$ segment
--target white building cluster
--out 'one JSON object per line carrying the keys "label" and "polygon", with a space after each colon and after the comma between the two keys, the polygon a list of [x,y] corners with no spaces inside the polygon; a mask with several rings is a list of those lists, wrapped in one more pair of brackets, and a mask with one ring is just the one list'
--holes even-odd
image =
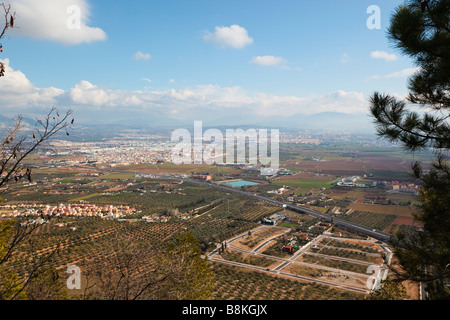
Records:
{"label": "white building cluster", "polygon": [[5,205],[0,207],[2,213],[0,216],[5,217],[16,217],[39,216],[43,215],[46,216],[63,216],[86,217],[118,218],[121,218],[136,213],[135,209],[128,206],[121,205],[117,206],[111,205],[99,206],[92,204],[59,204],[58,206],[42,205],[30,205],[23,204],[19,205]]}

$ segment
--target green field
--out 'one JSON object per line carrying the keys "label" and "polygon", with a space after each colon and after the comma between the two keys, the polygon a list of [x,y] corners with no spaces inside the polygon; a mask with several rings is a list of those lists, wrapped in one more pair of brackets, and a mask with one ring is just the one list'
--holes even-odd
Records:
{"label": "green field", "polygon": [[369,212],[365,212],[353,211],[351,214],[347,215],[340,216],[340,218],[359,224],[382,231],[390,225],[398,216],[391,214],[385,214]]}
{"label": "green field", "polygon": [[322,180],[316,179],[294,179],[290,180],[276,180],[272,182],[272,185],[281,186],[289,186],[297,188],[311,189],[314,188],[318,189],[320,188],[324,188],[328,189],[332,187],[332,185],[333,181]]}
{"label": "green field", "polygon": [[106,180],[113,179],[133,179],[135,178],[135,174],[123,173],[109,173],[109,174],[102,176],[101,175],[101,179],[108,179]]}
{"label": "green field", "polygon": [[217,166],[202,164],[197,165],[195,164],[182,164],[178,165],[171,163],[165,163],[163,164],[139,164],[131,165],[116,167],[116,169],[121,170],[127,170],[146,173],[161,173],[165,172],[172,173],[184,174],[188,174],[196,172],[200,173],[221,174],[228,174],[232,172],[235,168],[227,166]]}
{"label": "green field", "polygon": [[286,222],[282,222],[280,225],[280,227],[282,227],[294,229],[298,228],[299,225],[295,223]]}
{"label": "green field", "polygon": [[210,188],[206,187],[186,187],[185,189],[191,190],[202,191],[207,190]]}
{"label": "green field", "polygon": [[302,282],[274,276],[259,272],[222,264],[218,263],[210,263],[213,270],[216,275],[216,288],[214,294],[214,300],[295,300],[299,301],[310,300],[362,300],[365,295],[350,291],[346,291],[318,284]]}
{"label": "green field", "polygon": [[79,197],[68,201],[71,202],[75,202],[83,200],[85,200],[99,196],[103,195],[101,194],[103,193],[93,193],[95,194],[90,194],[85,196]]}

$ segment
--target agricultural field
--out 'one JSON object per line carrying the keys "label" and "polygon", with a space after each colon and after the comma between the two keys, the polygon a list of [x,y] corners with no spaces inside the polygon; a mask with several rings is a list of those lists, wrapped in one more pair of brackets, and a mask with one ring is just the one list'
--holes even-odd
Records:
{"label": "agricultural field", "polygon": [[[240,233],[253,229],[257,226],[256,220],[261,216],[270,214],[279,208],[259,204],[248,200],[230,199],[230,208],[223,209],[224,203],[218,204],[211,209],[189,220],[183,221],[174,218],[165,223],[149,223],[136,218],[123,221],[115,220],[107,220],[97,217],[56,217],[40,227],[32,239],[34,253],[39,255],[56,250],[53,259],[56,268],[62,270],[70,265],[102,261],[107,264],[108,258],[113,255],[115,247],[111,245],[119,234],[126,234],[134,241],[151,244],[153,246],[162,246],[177,235],[183,232],[190,231],[194,233],[200,242],[201,249],[205,251],[215,247],[215,242],[232,237]],[[24,245],[9,263],[7,267],[16,270],[21,270],[21,261],[31,258],[31,248]],[[233,259],[243,259],[255,264],[264,263],[261,259],[256,259],[245,257],[240,257],[238,253]]]}
{"label": "agricultural field", "polygon": [[338,200],[345,200],[347,199],[351,201],[361,200],[362,201],[364,200],[364,196],[368,192],[364,190],[359,188],[349,188],[343,189],[333,188],[330,195],[333,199]]}
{"label": "agricultural field", "polygon": [[287,259],[291,257],[291,254],[281,250],[281,248],[285,245],[285,241],[279,240],[280,239],[276,239],[271,241],[265,246],[258,251],[258,253],[277,257]]}
{"label": "agricultural field", "polygon": [[214,292],[214,299],[221,300],[360,300],[364,299],[364,295],[355,292],[337,289],[326,286],[313,283],[307,283],[280,276],[275,276],[256,271],[253,271],[242,268],[216,263],[210,263],[212,269],[216,276],[216,288]]}
{"label": "agricultural field", "polygon": [[246,250],[250,251],[252,250],[264,241],[269,239],[278,237],[283,234],[291,231],[291,229],[287,229],[282,227],[276,227],[272,228],[264,228],[258,231],[250,232],[247,236],[240,239],[234,242],[233,241],[233,246]]}
{"label": "agricultural field", "polygon": [[411,217],[416,207],[411,206],[389,205],[363,204],[365,203],[352,203],[348,208],[358,211],[383,214],[394,215],[404,217]]}
{"label": "agricultural field", "polygon": [[316,265],[317,267],[323,266],[337,269],[345,271],[349,271],[362,274],[366,273],[368,266],[366,265],[357,264],[345,261],[336,260],[308,254],[304,254],[295,261],[303,262]]}
{"label": "agricultural field", "polygon": [[[414,194],[387,192],[381,189],[343,188],[334,188],[326,195],[333,199],[329,204],[329,212],[335,207],[339,208],[339,212],[346,212],[350,209],[349,215],[341,214],[335,216],[355,222],[390,233],[394,225],[401,226],[401,225],[410,226],[420,226],[414,217],[414,213],[418,210],[419,200]],[[372,199],[383,199],[385,204],[375,204],[371,203]]]}
{"label": "agricultural field", "polygon": [[353,211],[353,212],[347,215],[340,215],[339,217],[346,220],[359,224],[366,226],[373,229],[381,230],[385,230],[397,217],[397,215],[366,212]]}
{"label": "agricultural field", "polygon": [[369,255],[365,252],[361,252],[356,250],[337,248],[333,248],[322,246],[312,252],[316,253],[336,257],[342,257],[354,260],[367,262],[375,264],[379,264],[383,262],[380,256]]}
{"label": "agricultural field", "polygon": [[386,198],[391,200],[391,201],[400,203],[404,204],[411,203],[411,204],[416,206],[420,203],[417,197],[417,196],[411,194],[399,193],[386,193]]}
{"label": "agricultural field", "polygon": [[268,268],[270,269],[280,264],[276,261],[269,258],[263,257],[259,257],[244,253],[234,250],[227,249],[224,253],[217,257],[219,257],[225,260],[237,262],[260,267]]}
{"label": "agricultural field", "polygon": [[303,192],[307,191],[310,189],[331,188],[332,186],[332,181],[329,181],[317,179],[285,179],[281,180],[276,180],[272,182],[272,185],[281,186],[279,187],[285,186],[289,186],[297,188],[301,188]]}
{"label": "agricultural field", "polygon": [[154,174],[168,173],[169,174],[183,174],[198,173],[221,174],[237,174],[242,171],[230,166],[217,166],[202,164],[198,165],[192,164],[182,164],[178,165],[171,163],[164,163],[162,164],[141,164],[122,166],[118,166],[114,169],[130,171],[136,171],[141,173]]}
{"label": "agricultural field", "polygon": [[[33,183],[23,182],[11,185],[1,191],[6,204],[46,204],[50,205],[67,204],[124,205],[136,208],[137,213],[122,219],[104,219],[97,217],[57,217],[42,226],[33,239],[33,248],[39,255],[58,249],[54,257],[57,268],[61,270],[72,264],[107,261],[113,254],[111,245],[118,234],[126,232],[134,240],[142,243],[161,246],[183,232],[191,231],[198,240],[203,253],[211,253],[221,243],[242,234],[246,235],[232,243],[235,249],[230,248],[214,257],[248,265],[272,270],[293,256],[281,250],[286,243],[286,237],[302,231],[316,237],[324,230],[314,227],[318,219],[288,211],[265,202],[180,180],[142,178],[130,173],[104,172],[96,169],[62,168],[33,170]],[[335,200],[349,201],[347,207],[355,210],[351,213],[339,217],[380,230],[401,229],[402,220],[407,218],[412,207],[406,206],[386,206],[370,205],[353,201],[364,198],[365,192],[356,190],[342,192],[333,189],[333,183],[339,178],[339,174],[328,172],[315,166],[356,163],[356,169],[362,159],[330,150],[318,152],[311,150],[303,155],[295,157],[291,155],[286,157],[286,167],[295,168],[297,173],[268,182],[261,180],[262,184],[248,189],[265,193],[285,185],[295,188],[294,194],[305,194],[309,192],[314,196],[323,191],[312,192],[312,189],[321,189]],[[318,284],[313,281],[303,281],[290,277],[222,264],[211,260],[210,265],[216,276],[217,286],[213,296],[218,299],[363,299],[364,294]],[[295,261],[316,265],[312,267],[291,263],[281,271],[337,283],[364,283],[364,277],[343,275],[339,270],[364,274],[367,268],[364,264],[335,260],[328,257],[346,258],[367,263],[380,263],[380,258],[372,255],[377,253],[364,246],[330,241],[325,244],[320,241],[318,251],[310,250],[297,257]],[[149,173],[165,173],[188,174],[194,172],[210,173],[219,177],[237,175],[250,179],[254,173],[243,172],[235,167],[161,164],[125,166],[119,169]],[[289,215],[294,221],[285,221],[277,227],[261,227],[260,221],[265,217],[282,212]],[[25,245],[9,263],[8,268],[20,270],[20,261],[31,258],[31,249]],[[142,217],[164,217],[166,222],[146,222]],[[318,206],[314,208],[325,213],[327,208]],[[311,160],[318,155],[322,161]],[[323,270],[323,267],[337,270]]]}
{"label": "agricultural field", "polygon": [[374,245],[371,246],[358,244],[357,242],[343,241],[335,240],[337,239],[324,238],[320,243],[320,244],[333,247],[354,250],[371,253],[377,253],[381,252],[380,248],[378,246]]}
{"label": "agricultural field", "polygon": [[109,180],[130,179],[134,179],[135,177],[135,175],[134,174],[124,173],[109,173],[107,174],[102,176],[102,179]]}
{"label": "agricultural field", "polygon": [[315,279],[334,283],[339,284],[343,284],[357,288],[365,288],[367,281],[367,276],[362,275],[360,276],[353,274],[349,274],[337,271],[331,271],[318,268],[312,268],[301,265],[291,264],[284,270],[290,273],[297,275],[304,276]]}
{"label": "agricultural field", "polygon": [[[300,280],[312,283],[316,281],[327,284],[334,288],[341,285],[353,292],[367,292],[367,281],[370,276],[367,272],[369,265],[383,265],[384,254],[379,246],[373,242],[355,238],[352,240],[326,237],[322,235],[316,236],[301,245],[305,247],[295,254],[285,252],[281,249],[292,235],[281,232],[279,227],[259,227],[247,235],[243,234],[239,237],[230,241],[226,241],[227,245],[220,251],[211,255],[210,260],[215,264],[224,264],[228,267],[228,263],[239,263],[235,267],[262,272],[266,271],[268,276],[273,276],[275,272],[291,280],[300,281]],[[312,245],[304,245],[310,240]],[[260,234],[252,238],[252,235]]]}
{"label": "agricultural field", "polygon": [[410,154],[397,150],[388,150],[380,148],[368,148],[355,144],[349,144],[339,143],[334,146],[328,145],[319,146],[315,147],[307,145],[295,144],[287,144],[280,146],[281,158],[281,166],[296,172],[307,172],[331,174],[338,176],[350,176],[357,175],[362,176],[366,173],[372,173],[375,180],[395,180],[408,181],[412,179],[409,173],[411,168],[410,164],[415,161],[421,161],[426,164],[433,160],[433,154],[424,152],[425,153]]}

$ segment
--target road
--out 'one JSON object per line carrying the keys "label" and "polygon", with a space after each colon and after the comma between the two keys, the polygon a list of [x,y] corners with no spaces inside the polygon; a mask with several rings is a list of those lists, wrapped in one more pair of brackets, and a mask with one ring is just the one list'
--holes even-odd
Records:
{"label": "road", "polygon": [[[280,206],[286,206],[286,209],[303,214],[307,214],[332,223],[337,226],[357,233],[365,235],[384,242],[389,243],[393,235],[372,229],[368,227],[348,221],[330,216],[307,208],[286,203],[266,197],[241,190],[240,189],[194,179],[182,177],[175,175],[158,175],[154,174],[155,178],[162,179],[177,179],[195,184],[201,185],[223,190],[223,191],[236,193],[262,201]],[[96,170],[110,172],[133,174],[140,173],[137,171],[119,170],[110,168],[108,169],[103,169],[95,168]],[[74,167],[85,169],[93,167],[75,166]]]}
{"label": "road", "polygon": [[310,247],[314,245],[322,239],[322,235],[320,235],[309,242],[304,246],[299,249],[296,253],[294,253],[292,257],[276,267],[274,270],[279,271],[280,271],[292,262],[296,261],[297,258],[301,255],[305,253]]}
{"label": "road", "polygon": [[328,271],[362,277],[368,277],[368,275],[343,270],[324,266],[320,266],[302,262],[294,261],[293,258],[287,259],[248,251],[229,245],[230,248],[239,252],[250,254],[255,256],[268,258],[274,260],[282,261],[282,264],[271,270],[267,268],[233,261],[215,258],[214,256],[217,250],[214,250],[207,258],[212,261],[250,269],[284,276],[322,284],[348,290],[364,293],[366,294],[371,291],[364,289],[351,286],[314,278],[307,277],[281,271],[285,266],[291,263]]}
{"label": "road", "polygon": [[336,225],[352,231],[357,232],[384,242],[390,242],[392,235],[376,230],[348,221],[330,216],[304,207],[300,207],[280,201],[272,199],[259,195],[247,192],[242,190],[213,183],[196,180],[187,178],[183,178],[184,181],[211,187],[229,192],[237,193],[246,196],[262,201],[280,206],[286,205],[286,209],[303,214],[307,214],[321,219],[325,221],[332,222]]}
{"label": "road", "polygon": [[[164,179],[179,179],[183,181],[214,188],[229,192],[240,194],[249,197],[272,204],[287,208],[289,210],[303,214],[307,214],[316,217],[325,221],[333,222],[337,226],[365,235],[384,242],[390,243],[391,235],[380,231],[374,230],[358,224],[323,214],[307,208],[295,206],[281,201],[271,199],[260,195],[254,194],[235,188],[208,182],[172,175],[162,176],[154,174],[155,178]],[[370,291],[345,285],[306,277],[292,274],[280,271],[290,263],[306,265],[317,268],[318,266],[294,260],[307,249],[301,250],[289,259],[284,259],[271,256],[267,256],[256,252],[247,252],[232,246],[233,249],[257,256],[264,256],[276,260],[282,261],[282,263],[272,270],[265,268],[221,259],[213,258],[220,248],[218,248],[209,253],[209,260],[252,269],[276,274],[284,276],[327,285],[349,290],[365,293],[369,293]],[[374,285],[381,280],[387,271],[386,266],[382,266],[377,275]],[[101,171],[134,174],[138,172],[132,171],[112,169],[96,169]],[[228,240],[227,243],[231,243],[247,235],[247,232]],[[346,273],[345,271],[322,266],[321,269],[326,269]],[[76,166],[83,169],[90,167]],[[304,247],[309,247],[315,240]],[[388,256],[390,260],[392,253],[389,252]],[[253,232],[264,228],[264,225]],[[354,272],[348,272],[349,274]]]}
{"label": "road", "polygon": [[[279,261],[283,262],[272,270],[262,267],[257,267],[259,271],[259,269],[266,271],[272,271],[279,274],[282,269],[286,266],[292,263],[305,266],[316,269],[327,270],[327,271],[336,272],[349,275],[361,277],[369,277],[369,275],[359,273],[336,268],[313,264],[304,262],[296,261],[297,258],[302,254],[306,252],[309,247],[318,242],[324,237],[322,234],[296,252],[293,256],[288,259],[264,254],[253,251],[248,251],[244,249],[238,248],[232,245],[233,242],[248,235],[246,232],[227,241],[227,247],[234,250],[242,253],[251,255],[259,257],[267,258],[275,261]],[[220,246],[208,254],[208,256],[211,260],[213,257],[215,261],[223,261],[223,260],[214,258],[220,248]],[[261,227],[252,231],[255,232],[262,229],[267,227]],[[246,265],[248,264],[240,263],[240,266]]]}
{"label": "road", "polygon": [[[368,272],[370,270],[375,271],[373,275],[369,274],[365,274],[319,265],[304,262],[296,261],[298,256],[305,253],[309,254],[311,253],[305,252],[307,246],[303,247],[304,250],[299,251],[289,259],[258,253],[254,251],[249,251],[239,248],[233,246],[232,243],[237,240],[247,235],[245,234],[241,234],[231,239],[227,242],[230,249],[247,254],[259,257],[262,257],[281,262],[278,266],[272,269],[229,260],[214,258],[215,254],[217,254],[218,248],[209,254],[209,260],[216,262],[222,263],[245,268],[284,276],[296,279],[319,283],[340,288],[364,293],[368,293],[372,290],[377,289],[380,283],[385,277],[388,268],[385,264],[381,265],[370,265],[372,269],[368,268]],[[296,264],[316,269],[329,271],[350,276],[355,276],[359,278],[366,278],[368,284],[370,283],[371,289],[369,290],[363,288],[359,288],[347,285],[305,276],[301,276],[281,270],[290,264]],[[309,243],[310,245],[315,244],[321,240],[325,236],[321,235]],[[382,247],[384,251],[390,253],[389,249]],[[337,258],[335,257],[331,257],[327,256],[327,258]],[[345,261],[349,259],[341,259]],[[260,227],[259,230],[265,227]],[[390,261],[390,255],[388,259]],[[366,264],[364,261],[362,264]]]}
{"label": "road", "polygon": [[271,237],[258,246],[251,251],[253,252],[257,252],[265,246],[270,242],[275,239],[280,237],[285,234],[289,233],[293,230],[290,229],[287,229],[286,231],[281,234],[278,234]]}
{"label": "road", "polygon": [[208,259],[215,262],[227,264],[254,270],[266,272],[284,276],[292,278],[299,279],[310,282],[318,283],[343,289],[359,292],[367,294],[371,291],[342,284],[325,281],[318,279],[314,279],[307,277],[292,274],[288,273],[271,270],[261,267],[246,264],[227,260],[219,259],[212,257]]}

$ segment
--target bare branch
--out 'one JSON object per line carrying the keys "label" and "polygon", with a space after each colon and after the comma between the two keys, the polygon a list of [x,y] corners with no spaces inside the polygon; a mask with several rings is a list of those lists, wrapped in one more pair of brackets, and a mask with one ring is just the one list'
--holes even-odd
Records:
{"label": "bare branch", "polygon": [[[27,138],[22,138],[17,144],[12,144],[21,128],[22,117],[19,117],[15,124],[14,129],[11,130],[6,140],[3,142],[1,151],[4,151],[0,158],[0,187],[13,179],[17,181],[25,177],[31,180],[31,170],[28,168],[21,168],[22,161],[40,145],[62,130],[69,128],[69,119],[73,113],[70,109],[65,115],[61,117],[54,106],[43,121],[38,119],[36,125],[37,126],[33,132],[34,137],[30,147],[24,150],[22,148]],[[21,170],[26,172],[21,174]],[[37,131],[38,136],[34,135]],[[7,147],[7,152],[4,152]]]}
{"label": "bare branch", "polygon": [[[16,13],[11,11],[11,6],[10,4],[6,5],[7,4],[1,2],[0,7],[3,8],[4,14],[4,26],[0,34],[0,39],[2,39],[10,28],[14,28],[15,25]],[[4,64],[0,62],[0,77],[3,77],[5,74],[5,66]],[[0,52],[3,52],[3,47],[1,43],[0,44]]]}

